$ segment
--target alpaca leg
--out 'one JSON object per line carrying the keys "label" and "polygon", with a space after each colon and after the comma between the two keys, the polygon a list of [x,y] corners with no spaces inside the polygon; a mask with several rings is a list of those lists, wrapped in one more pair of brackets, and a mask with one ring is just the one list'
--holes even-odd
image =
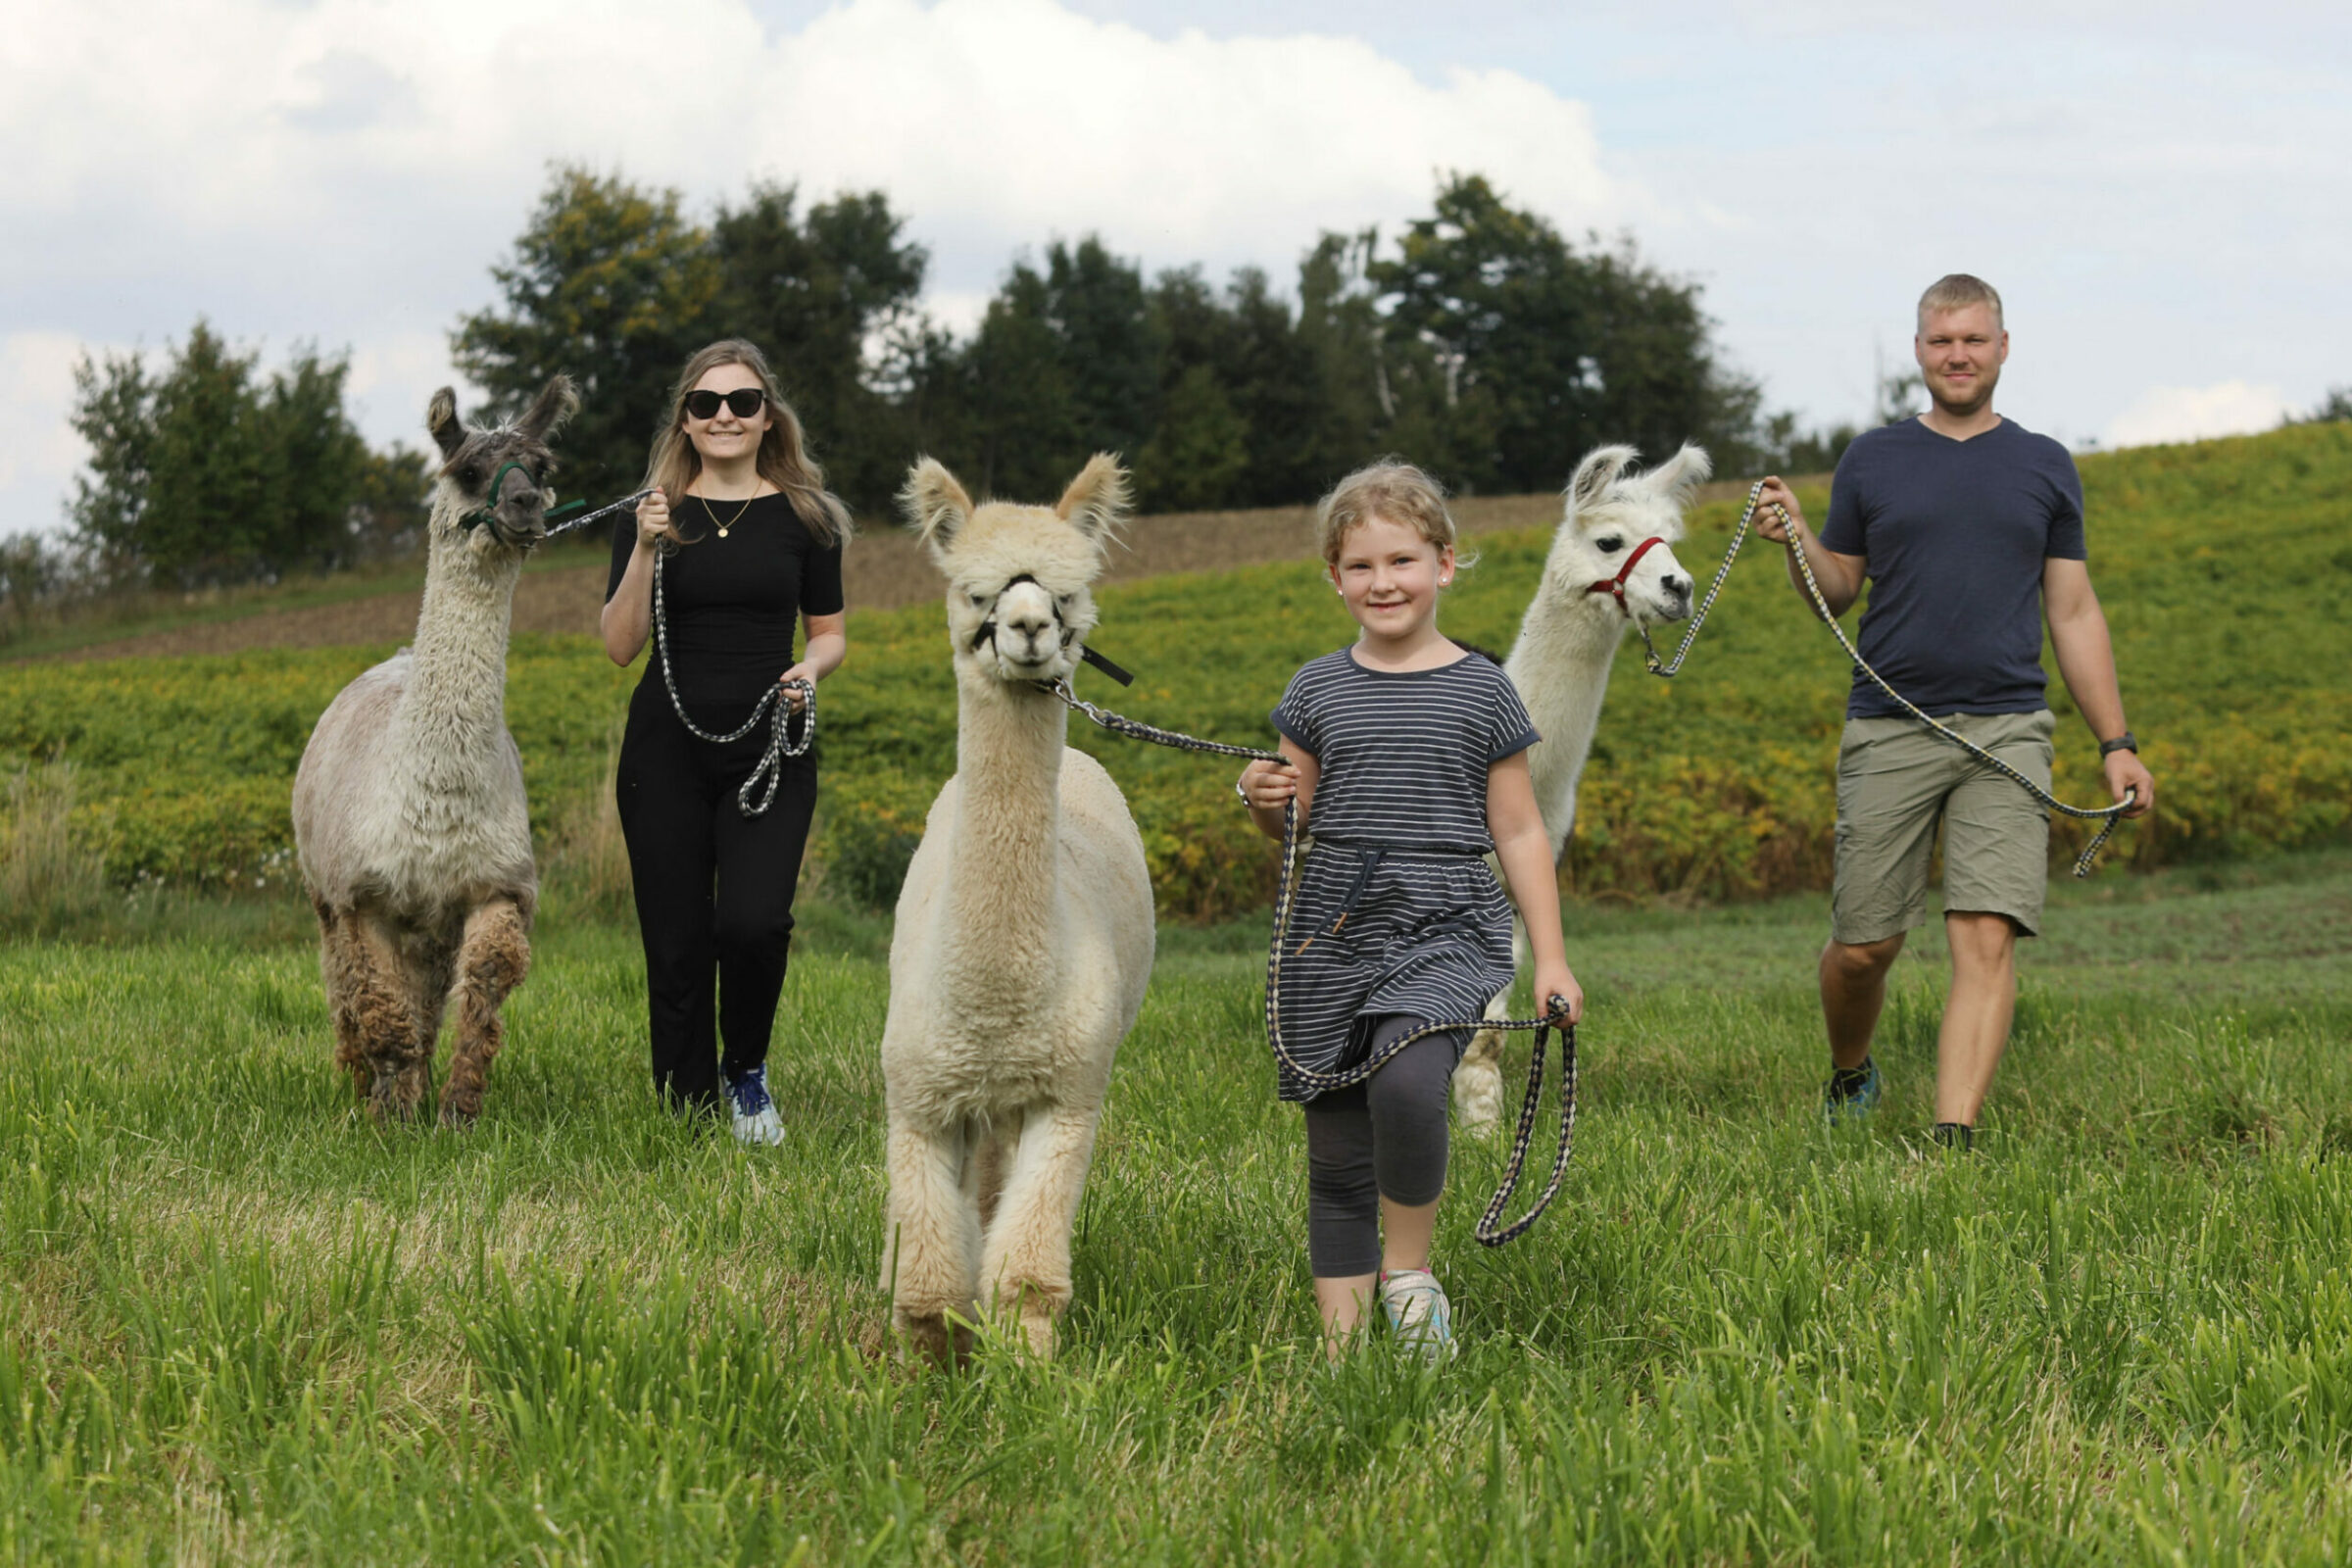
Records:
{"label": "alpaca leg", "polygon": [[457,958],[454,1000],[459,1007],[458,1036],[440,1099],[440,1115],[444,1125],[469,1125],[479,1113],[489,1063],[501,1047],[504,1029],[498,1012],[506,997],[522,982],[529,968],[529,948],[524,917],[514,900],[500,897],[480,906],[468,914]]}
{"label": "alpaca leg", "polygon": [[320,972],[336,1042],[334,1064],[354,1077],[356,1090],[364,1097],[369,1093],[371,1074],[362,1020],[366,1010],[357,998],[366,974],[366,952],[354,939],[356,917],[348,909],[340,914],[322,901],[314,905],[320,926]]}
{"label": "alpaca leg", "polygon": [[997,1216],[986,1237],[980,1274],[993,1307],[1016,1310],[1030,1349],[1042,1358],[1053,1355],[1054,1324],[1071,1299],[1071,1232],[1093,1151],[1100,1103],[1081,1106],[1061,1105],[1028,1115]]}
{"label": "alpaca leg", "polygon": [[339,910],[325,933],[323,964],[338,1042],[337,1062],[352,1073],[376,1120],[404,1119],[416,1110],[416,1099],[403,1092],[422,1052],[418,1044],[420,1021],[395,942],[376,920],[359,910]]}
{"label": "alpaca leg", "polygon": [[983,1232],[992,1224],[997,1213],[1023,1124],[1022,1114],[1017,1111],[1000,1116],[979,1135],[969,1161],[967,1193]]}
{"label": "alpaca leg", "polygon": [[916,1349],[943,1365],[961,1360],[969,1351],[969,1330],[956,1322],[972,1318],[978,1236],[977,1216],[965,1194],[967,1136],[960,1130],[945,1135],[910,1125],[893,1112],[887,1134],[889,1191],[882,1283],[892,1293],[895,1324]]}
{"label": "alpaca leg", "polygon": [[[1496,1030],[1478,1030],[1468,1045],[1452,1081],[1456,1117],[1464,1134],[1482,1138],[1492,1137],[1499,1127],[1503,1105],[1500,1058],[1504,1036]],[[1528,954],[1524,927],[1514,916],[1513,927],[1514,967],[1524,965]],[[1483,1016],[1491,1019],[1508,1017],[1510,994],[1507,990],[1491,999]]]}

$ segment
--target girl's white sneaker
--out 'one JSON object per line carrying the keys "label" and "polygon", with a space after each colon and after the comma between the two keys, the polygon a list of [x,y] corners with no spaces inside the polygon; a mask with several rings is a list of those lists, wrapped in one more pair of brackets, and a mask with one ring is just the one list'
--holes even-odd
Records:
{"label": "girl's white sneaker", "polygon": [[1450,1327],[1450,1303],[1433,1273],[1423,1268],[1382,1272],[1379,1284],[1382,1304],[1397,1345],[1432,1365],[1452,1358],[1457,1348]]}

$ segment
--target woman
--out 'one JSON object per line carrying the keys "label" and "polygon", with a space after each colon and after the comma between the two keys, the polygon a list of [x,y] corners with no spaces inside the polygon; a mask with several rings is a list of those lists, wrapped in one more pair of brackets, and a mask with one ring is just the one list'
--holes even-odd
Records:
{"label": "woman", "polygon": [[[717,736],[739,729],[773,684],[794,709],[847,655],[840,559],[851,519],[805,450],[802,429],[756,345],[725,339],[693,355],[675,386],[645,482],[654,492],[616,525],[601,634],[610,657],[625,667],[650,641],[658,558],[670,669],[665,683],[658,651],[632,696],[618,767],[617,795],[647,962],[652,1064],[656,1085],[674,1109],[718,1109],[722,1083],[739,1142],[777,1145],[784,1132],[765,1085],[764,1066],[794,921],[791,906],[817,790],[813,756],[785,758],[769,805],[758,809],[765,781],[741,794],[768,748],[767,723],[725,745],[696,737],[684,723]],[[806,623],[806,651],[793,659],[795,617]]]}

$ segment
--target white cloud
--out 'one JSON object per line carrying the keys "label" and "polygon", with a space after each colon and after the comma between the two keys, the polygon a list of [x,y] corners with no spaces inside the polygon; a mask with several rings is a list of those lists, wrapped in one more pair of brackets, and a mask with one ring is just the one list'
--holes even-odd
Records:
{"label": "white cloud", "polygon": [[2190,441],[2218,436],[2258,432],[2276,427],[2292,410],[2279,388],[2232,379],[2200,388],[2152,386],[2106,426],[2100,439],[2107,446],[2120,447]]}
{"label": "white cloud", "polygon": [[[698,212],[761,176],[799,183],[811,201],[843,189],[882,188],[933,254],[932,286],[942,318],[968,325],[1016,251],[1092,231],[1150,266],[1264,264],[1280,282],[1317,233],[1424,213],[1440,171],[1477,170],[1573,232],[1657,207],[1606,169],[1588,108],[1507,69],[1416,71],[1355,38],[1314,34],[1217,38],[1190,28],[1163,39],[1044,0],[847,0],[790,32],[767,33],[748,0],[678,0],[662,7],[564,0],[178,0],[36,5],[0,32],[0,197],[14,230],[42,240],[0,248],[0,332],[47,342],[177,340],[198,315],[273,362],[296,339],[354,351],[353,385],[370,440],[416,439],[416,413],[433,387],[452,379],[445,335],[459,316],[493,302],[488,270],[521,228],[552,161],[573,161],[681,189]],[[21,489],[56,472],[71,384],[51,376],[12,394],[6,434]]]}

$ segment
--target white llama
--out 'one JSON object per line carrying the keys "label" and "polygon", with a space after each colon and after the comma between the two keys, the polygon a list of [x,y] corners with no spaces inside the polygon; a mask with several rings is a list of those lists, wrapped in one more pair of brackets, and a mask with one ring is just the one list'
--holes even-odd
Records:
{"label": "white llama", "polygon": [[414,645],[355,678],[324,710],[304,753],[293,787],[292,811],[300,867],[321,926],[321,966],[337,1040],[336,1062],[352,1073],[377,1120],[410,1118],[420,1107],[446,1004],[459,1004],[458,1037],[439,1102],[442,1122],[464,1126],[478,1114],[489,1062],[501,1045],[500,1004],[526,974],[537,881],[518,752],[503,721],[505,663],[514,590],[525,553],[544,537],[550,434],[578,405],[570,380],[557,375],[514,426],[485,431],[462,425],[450,388],[433,395],[425,421],[444,458],[430,509],[426,585]]}
{"label": "white llama", "polygon": [[1153,905],[1143,846],[1120,791],[1097,761],[1064,746],[1068,710],[1039,684],[1070,674],[1097,616],[1091,593],[1107,540],[1130,507],[1125,473],[1110,457],[1097,455],[1053,508],[973,503],[946,467],[926,458],[911,470],[901,504],[948,579],[947,613],[958,698],[958,770],[937,797],[898,903],[882,1057],[887,1089],[888,1225],[882,1273],[898,1326],[918,1349],[944,1362],[969,1352],[968,1323],[987,1310],[1014,1313],[1034,1353],[1052,1354],[1054,1323],[1071,1298],[1070,1236],[1116,1051],[1140,1009],[1154,952]]}
{"label": "white llama", "polygon": [[[1529,752],[1535,791],[1557,863],[1573,828],[1577,788],[1599,719],[1614,656],[1631,625],[1679,621],[1690,613],[1692,583],[1670,550],[1684,534],[1683,510],[1712,468],[1704,450],[1687,443],[1670,461],[1645,473],[1628,473],[1636,449],[1621,445],[1598,448],[1582,459],[1565,492],[1565,511],[1540,582],[1505,666],[1544,740]],[[1484,1134],[1496,1126],[1501,1112],[1500,1034],[1488,1029],[1475,1035],[1454,1077],[1455,1106],[1464,1129]],[[1507,1016],[1507,993],[1489,1006],[1488,1017]],[[1514,922],[1514,950],[1524,958],[1524,930]]]}

